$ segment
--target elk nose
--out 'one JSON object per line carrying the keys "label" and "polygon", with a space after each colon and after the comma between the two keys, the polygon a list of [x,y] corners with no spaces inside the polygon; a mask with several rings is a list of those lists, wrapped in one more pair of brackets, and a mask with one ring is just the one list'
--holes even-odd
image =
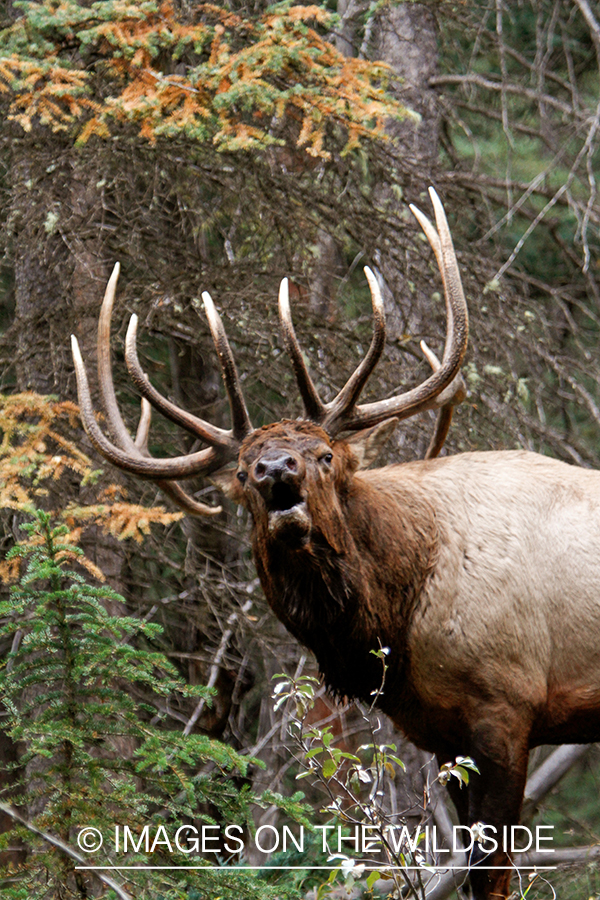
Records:
{"label": "elk nose", "polygon": [[291,483],[296,482],[301,473],[299,460],[292,455],[287,453],[273,453],[265,455],[258,460],[254,467],[254,479],[256,486],[267,500],[270,496],[273,485],[278,482]]}

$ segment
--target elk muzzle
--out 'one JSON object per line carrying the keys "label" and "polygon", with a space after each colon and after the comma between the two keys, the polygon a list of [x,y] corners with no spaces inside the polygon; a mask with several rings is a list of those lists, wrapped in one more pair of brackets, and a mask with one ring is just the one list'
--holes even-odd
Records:
{"label": "elk muzzle", "polygon": [[305,486],[306,466],[302,457],[286,449],[272,448],[260,456],[253,466],[251,477],[255,488],[263,499],[268,516],[270,534],[279,538],[296,539],[303,537],[311,528],[305,500]]}

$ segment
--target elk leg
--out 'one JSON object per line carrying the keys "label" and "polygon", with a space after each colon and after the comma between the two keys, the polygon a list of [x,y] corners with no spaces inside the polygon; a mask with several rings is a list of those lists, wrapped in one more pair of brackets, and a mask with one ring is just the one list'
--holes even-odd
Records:
{"label": "elk leg", "polygon": [[[508,897],[510,890],[511,871],[509,859],[503,848],[503,827],[518,824],[526,780],[528,759],[528,733],[519,735],[500,733],[498,728],[489,727],[489,721],[486,727],[480,727],[472,742],[472,755],[481,773],[472,777],[469,787],[469,803],[468,820],[470,825],[481,822],[496,829],[493,835],[499,847],[486,855],[484,846],[475,845],[472,859],[474,866],[470,873],[470,878],[474,900],[497,900]],[[483,867],[477,870],[477,862]],[[482,866],[499,868],[491,869]]]}

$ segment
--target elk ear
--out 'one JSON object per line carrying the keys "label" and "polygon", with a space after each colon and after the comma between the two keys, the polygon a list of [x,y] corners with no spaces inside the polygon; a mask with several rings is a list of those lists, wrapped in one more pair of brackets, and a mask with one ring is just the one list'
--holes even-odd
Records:
{"label": "elk ear", "polygon": [[343,440],[349,446],[355,461],[357,469],[363,469],[375,462],[399,423],[399,419],[395,417],[387,419],[375,426],[360,431]]}
{"label": "elk ear", "polygon": [[233,500],[238,500],[238,488],[240,487],[238,479],[236,477],[237,466],[228,465],[212,473],[207,479],[211,482],[228,497]]}

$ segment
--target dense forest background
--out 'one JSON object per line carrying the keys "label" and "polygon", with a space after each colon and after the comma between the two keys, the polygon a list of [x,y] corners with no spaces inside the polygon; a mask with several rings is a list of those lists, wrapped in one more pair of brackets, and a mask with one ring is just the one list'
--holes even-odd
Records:
{"label": "dense forest background", "polygon": [[[206,480],[186,486],[199,502],[224,505],[220,516],[185,518],[153,486],[119,474],[96,455],[79,423],[69,335],[79,337],[96,401],[96,316],[114,261],[122,265],[113,325],[113,376],[123,416],[135,434],[140,405],[123,366],[123,336],[132,311],[140,318],[139,356],[155,387],[191,412],[227,428],[228,406],[199,297],[208,289],[223,315],[255,426],[299,414],[299,400],[274,313],[279,281],[290,276],[295,326],[322,397],[331,399],[365,352],[371,335],[370,301],[361,266],[374,266],[384,286],[388,331],[386,353],[368,387],[366,398],[383,398],[428,376],[419,340],[441,353],[445,328],[440,279],[429,247],[407,207],[412,201],[430,215],[427,187],[434,184],[448,212],[470,311],[471,335],[464,373],[469,396],[457,410],[444,452],[524,447],[585,466],[600,467],[600,206],[597,177],[600,154],[600,12],[586,0],[477,0],[412,3],[354,0],[308,6],[226,3],[45,0],[0,3],[0,409],[1,673],[4,706],[0,715],[1,895],[10,898],[125,897],[176,898],[325,896],[328,872],[232,870],[266,862],[257,850],[219,855],[230,872],[81,872],[79,864],[117,865],[109,847],[87,856],[76,840],[82,826],[131,828],[234,823],[248,836],[261,826],[333,821],[348,800],[347,827],[377,807],[401,821],[448,823],[448,809],[433,765],[378,718],[336,703],[319,687],[314,660],[285,631],[266,606],[250,558],[245,517]],[[598,753],[535,751],[532,768],[549,759],[538,793],[531,791],[527,819],[554,825],[564,845],[594,845],[600,836]],[[596,867],[571,853],[578,865],[516,886],[526,896],[594,897],[600,894]],[[388,458],[395,461],[423,457],[434,425],[427,414],[404,423]],[[177,455],[198,449],[191,438],[155,416],[149,448],[155,456]],[[346,861],[329,888],[358,892],[374,886]],[[190,865],[190,857],[140,845],[136,863]],[[413,896],[451,896],[449,881],[412,886]],[[359,745],[395,745],[354,763]],[[278,709],[271,693],[278,672],[293,680],[281,683]],[[578,760],[553,794],[547,792],[577,755]],[[400,890],[402,877],[374,887]]]}

